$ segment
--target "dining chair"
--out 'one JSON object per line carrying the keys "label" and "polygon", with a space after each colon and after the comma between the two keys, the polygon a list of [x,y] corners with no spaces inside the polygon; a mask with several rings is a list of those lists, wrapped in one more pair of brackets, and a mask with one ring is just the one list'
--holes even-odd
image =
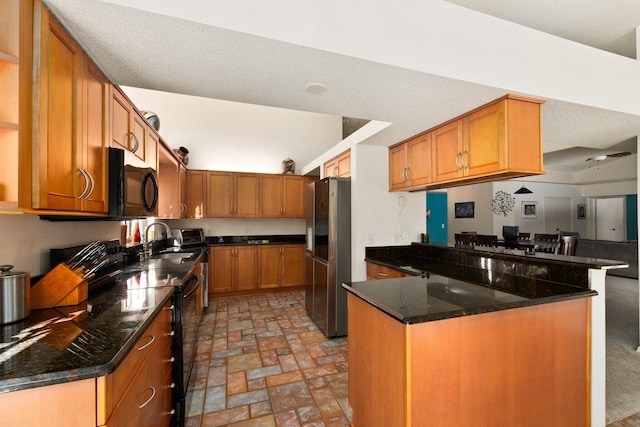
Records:
{"label": "dining chair", "polygon": [[517,238],[517,240],[530,240],[530,237],[531,233],[527,232],[519,232]]}
{"label": "dining chair", "polygon": [[482,235],[478,234],[477,236],[476,234],[476,244],[479,246],[496,247],[498,242],[498,236],[496,235]]}
{"label": "dining chair", "polygon": [[455,233],[455,244],[458,246],[465,246],[469,247],[474,245],[476,237],[476,234],[464,233]]}
{"label": "dining chair", "polygon": [[552,234],[534,233],[534,241],[536,245],[535,251],[539,252],[552,253],[556,253],[559,245],[559,234]]}
{"label": "dining chair", "polygon": [[563,255],[575,256],[579,240],[578,236],[573,234],[569,235],[560,235],[559,245],[557,253]]}

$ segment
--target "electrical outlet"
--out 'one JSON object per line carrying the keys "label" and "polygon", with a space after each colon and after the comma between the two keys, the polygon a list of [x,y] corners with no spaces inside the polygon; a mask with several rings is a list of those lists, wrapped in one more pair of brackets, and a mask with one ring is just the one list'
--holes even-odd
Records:
{"label": "electrical outlet", "polygon": [[405,196],[401,195],[398,198],[398,206],[403,207],[406,205],[406,200]]}
{"label": "electrical outlet", "polygon": [[404,241],[408,240],[408,234],[407,232],[403,232],[401,235],[401,239]]}

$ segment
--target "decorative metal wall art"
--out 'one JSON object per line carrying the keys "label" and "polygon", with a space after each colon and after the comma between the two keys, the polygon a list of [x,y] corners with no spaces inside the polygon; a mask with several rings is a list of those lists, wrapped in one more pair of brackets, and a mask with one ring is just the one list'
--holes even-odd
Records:
{"label": "decorative metal wall art", "polygon": [[501,191],[497,191],[492,201],[492,210],[494,214],[499,215],[501,214],[505,216],[512,211],[515,205],[515,197],[508,193],[500,190]]}

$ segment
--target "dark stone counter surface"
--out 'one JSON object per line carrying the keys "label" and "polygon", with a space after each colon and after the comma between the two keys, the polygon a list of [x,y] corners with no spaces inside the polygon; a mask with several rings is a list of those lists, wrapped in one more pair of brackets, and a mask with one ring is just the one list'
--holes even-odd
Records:
{"label": "dark stone counter surface", "polygon": [[60,307],[54,309],[32,310],[30,316],[22,321],[0,326],[0,392],[7,392],[107,375],[115,370],[126,357],[137,341],[173,294],[175,286],[180,286],[195,265],[196,258],[186,259],[182,253],[147,260],[142,263],[135,263],[127,267],[118,281],[91,292],[87,301],[76,306]]}
{"label": "dark stone counter surface", "polygon": [[365,261],[393,268],[411,274],[417,277],[356,282],[342,285],[349,291],[403,323],[410,324],[566,300],[594,296],[598,293],[589,288],[589,268],[624,268],[624,262],[591,258],[571,257],[549,254],[526,255],[521,251],[465,249],[453,247],[414,243],[409,246],[367,247]]}
{"label": "dark stone counter surface", "polygon": [[276,244],[305,244],[305,235],[259,235],[253,236],[249,235],[247,236],[207,236],[206,239],[209,246],[253,245]]}

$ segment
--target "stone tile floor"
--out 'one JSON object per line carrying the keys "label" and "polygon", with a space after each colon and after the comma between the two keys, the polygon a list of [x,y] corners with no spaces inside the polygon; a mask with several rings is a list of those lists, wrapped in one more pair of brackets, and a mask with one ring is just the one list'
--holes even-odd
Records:
{"label": "stone tile floor", "polygon": [[283,427],[348,427],[351,416],[347,395],[347,338],[326,339],[304,311],[304,291],[284,291],[276,293],[213,299],[206,310],[199,329],[198,353],[187,397],[187,411],[186,426]]}

